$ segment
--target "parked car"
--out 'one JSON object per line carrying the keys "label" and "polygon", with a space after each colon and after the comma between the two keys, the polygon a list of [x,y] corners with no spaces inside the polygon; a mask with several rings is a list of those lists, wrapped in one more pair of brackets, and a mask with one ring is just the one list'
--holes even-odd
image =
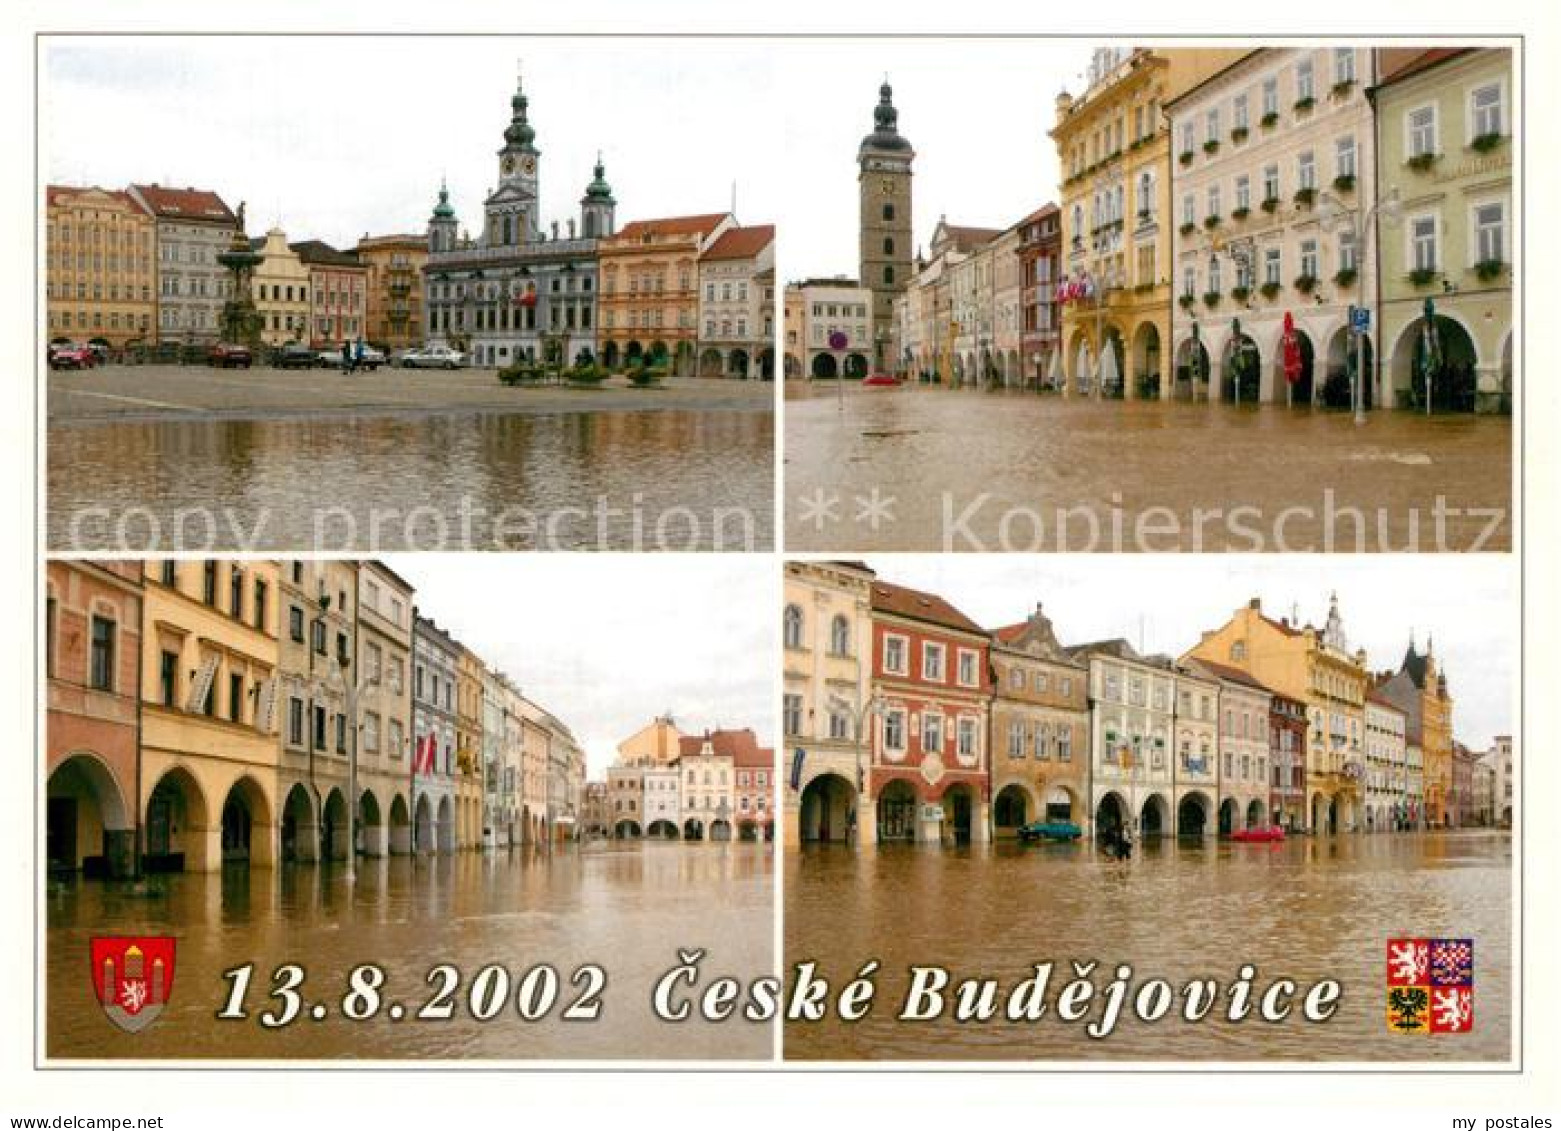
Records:
{"label": "parked car", "polygon": [[208,351],[207,358],[208,364],[224,368],[249,368],[253,362],[250,350],[242,344],[218,342],[212,345]]}
{"label": "parked car", "polygon": [[[365,345],[358,365],[363,368],[374,370],[387,362],[383,352],[373,347]],[[340,369],[342,365],[342,352],[339,346],[319,352],[317,356],[319,366],[323,368],[333,368]]]}
{"label": "parked car", "polygon": [[319,354],[307,345],[297,342],[289,342],[280,347],[274,354],[272,361],[273,366],[283,368],[312,368],[318,363]]}
{"label": "parked car", "polygon": [[1079,839],[1082,835],[1082,827],[1070,821],[1058,820],[1036,821],[1020,828],[1018,834],[1020,840],[1027,843],[1038,841],[1067,841]]}
{"label": "parked car", "polygon": [[443,345],[433,345],[418,349],[410,350],[401,355],[401,365],[406,368],[441,368],[453,370],[465,364],[465,356],[462,352]]}
{"label": "parked car", "polygon": [[49,367],[54,370],[67,369],[84,369],[93,368],[97,363],[97,356],[91,348],[84,344],[72,342],[50,343],[47,358]]}
{"label": "parked car", "polygon": [[870,375],[863,382],[863,387],[898,387],[900,383],[899,379],[890,374],[878,372]]}

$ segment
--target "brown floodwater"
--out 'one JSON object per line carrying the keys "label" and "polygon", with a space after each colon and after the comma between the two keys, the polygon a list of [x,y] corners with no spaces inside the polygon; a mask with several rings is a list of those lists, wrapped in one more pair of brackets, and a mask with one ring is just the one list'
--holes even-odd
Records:
{"label": "brown floodwater", "polygon": [[773,546],[773,415],[770,411],[668,411],[349,417],[276,417],[251,420],[168,420],[53,425],[48,434],[48,545],[52,551],[327,551],[372,553],[399,550],[764,550]]}
{"label": "brown floodwater", "polygon": [[[983,847],[887,846],[871,850],[819,845],[785,853],[785,965],[813,959],[836,986],[851,980],[867,959],[880,959],[875,1009],[861,1022],[787,1022],[783,1050],[787,1060],[990,1060],[1451,1061],[1506,1060],[1512,1052],[1511,837],[1495,832],[1296,838],[1280,845],[1152,841],[1128,864],[1110,863],[1087,844]],[[1102,989],[1122,961],[1133,965],[1135,982],[1163,976],[1175,986],[1194,978],[1212,978],[1227,988],[1244,962],[1256,965],[1259,988],[1284,975],[1305,986],[1332,977],[1344,987],[1339,1011],[1326,1023],[1266,1023],[1254,1017],[1238,1024],[1212,1016],[1192,1025],[1175,1013],[1153,1025],[1125,1015],[1110,1037],[1090,1039],[1083,1024],[1058,1021],[1055,1001],[1075,962],[1100,961],[1094,981]],[[1406,1035],[1387,1029],[1384,964],[1388,937],[1455,937],[1475,940],[1474,1030],[1462,1035]],[[896,1022],[912,965],[944,965],[954,977],[994,977],[1011,988],[1047,960],[1054,963],[1049,1012],[1038,1022]]]}
{"label": "brown floodwater", "polygon": [[785,517],[787,549],[831,552],[868,550],[1394,552],[1511,548],[1512,421],[1506,417],[1375,412],[1357,427],[1348,414],[1319,409],[1176,402],[1108,401],[1011,391],[846,388],[842,411],[834,389],[787,384],[785,406]]}
{"label": "brown floodwater", "polygon": [[[50,1058],[495,1059],[718,1059],[769,1060],[774,1027],[740,1020],[664,1022],[651,1012],[652,987],[680,962],[678,948],[703,948],[703,976],[732,975],[747,981],[773,971],[773,856],[768,844],[633,842],[589,845],[553,852],[364,860],[357,883],[349,888],[341,866],[288,865],[280,869],[156,877],[147,896],[93,880],[50,886],[47,896],[45,1045]],[[177,939],[173,990],[167,1011],[138,1035],[123,1033],[99,1010],[89,973],[90,938],[105,934],[173,934]],[[268,1030],[260,1022],[275,968],[290,961],[306,968],[300,1017],[284,1027]],[[539,1021],[523,1021],[515,1001],[526,972],[546,962],[560,975],[558,1005]],[[568,976],[584,963],[599,963],[608,975],[598,1021],[563,1021],[559,1013],[578,996]],[[375,1016],[351,1021],[342,1014],[351,970],[366,962],[381,965],[387,976]],[[467,997],[480,970],[493,963],[510,974],[509,1004],[488,1021],[475,1020]],[[450,1020],[418,1019],[416,1009],[436,996],[426,973],[443,962],[462,972]],[[247,1020],[216,1020],[231,987],[222,972],[254,961]],[[328,1016],[315,1021],[310,1006],[325,1004]],[[400,1021],[388,1015],[397,1002],[407,1011]]]}

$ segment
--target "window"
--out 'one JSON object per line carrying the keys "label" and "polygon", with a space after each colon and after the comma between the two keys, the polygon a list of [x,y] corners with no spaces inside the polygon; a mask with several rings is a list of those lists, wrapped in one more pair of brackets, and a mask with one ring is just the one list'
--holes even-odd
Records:
{"label": "window", "polygon": [[1333,55],[1333,79],[1335,84],[1351,83],[1355,82],[1355,59],[1354,48],[1335,48]]}
{"label": "window", "polygon": [[313,709],[312,741],[315,749],[324,750],[326,743],[326,711],[323,704],[316,704]]}
{"label": "window", "polygon": [[923,680],[941,681],[945,678],[944,671],[945,650],[943,644],[928,642],[923,644],[922,675]]}
{"label": "window", "polygon": [[1280,179],[1278,165],[1267,165],[1263,172],[1263,188],[1265,201],[1277,201],[1280,194]]}
{"label": "window", "polygon": [[1318,275],[1318,245],[1315,239],[1302,240],[1300,247],[1300,275],[1315,279]]}
{"label": "window", "polygon": [[1315,153],[1309,150],[1301,153],[1298,157],[1297,167],[1298,173],[1298,188],[1302,190],[1315,190],[1317,186]]}
{"label": "window", "polygon": [[114,691],[113,671],[116,630],[115,622],[107,618],[95,615],[91,618],[91,640],[90,683],[93,690]]}
{"label": "window", "polygon": [[1264,285],[1281,286],[1282,261],[1281,251],[1277,248],[1265,249],[1264,258]]}
{"label": "window", "polygon": [[831,651],[834,655],[844,657],[850,655],[850,627],[846,616],[836,614],[832,621],[831,628]]}
{"label": "window", "polygon": [[1250,191],[1250,177],[1244,174],[1237,177],[1235,181],[1234,208],[1235,212],[1242,212],[1249,211],[1251,206]]}
{"label": "window", "polygon": [[1057,731],[1057,756],[1059,761],[1066,762],[1071,761],[1072,757],[1071,741],[1072,737],[1070,726],[1060,725]]}
{"label": "window", "polygon": [[896,636],[885,636],[884,641],[884,668],[886,672],[899,675],[908,675],[907,662],[907,641],[904,637]]}
{"label": "window", "polygon": [[802,698],[799,694],[788,693],[783,696],[783,708],[782,719],[784,732],[789,735],[797,735],[802,733]]}
{"label": "window", "polygon": [[893,238],[885,238],[883,241],[883,253],[887,255],[893,255],[895,248]]}
{"label": "window", "polygon": [[1022,721],[1012,721],[1009,726],[1008,757],[1012,759],[1023,759],[1025,746],[1025,727]]}
{"label": "window", "polygon": [[943,745],[943,716],[928,712],[923,715],[922,738],[923,753],[941,753]]}
{"label": "window", "polygon": [[895,280],[894,266],[885,266],[883,269],[882,280],[885,285],[893,285]]}
{"label": "window", "polygon": [[1182,292],[1183,296],[1190,298],[1196,295],[1196,266],[1189,264],[1183,267]]}
{"label": "window", "polygon": [[1262,87],[1262,100],[1263,115],[1266,120],[1272,115],[1277,115],[1278,109],[1278,85],[1277,78],[1271,77],[1264,80]]}
{"label": "window", "polygon": [[1475,263],[1505,263],[1505,206],[1503,202],[1497,201],[1475,205],[1473,211],[1475,246]]}
{"label": "window", "polygon": [[1414,217],[1410,225],[1411,269],[1415,271],[1436,271],[1438,259],[1437,236],[1437,221],[1435,215]]}
{"label": "window", "polygon": [[968,686],[974,686],[978,683],[977,672],[977,653],[961,650],[959,657],[959,665],[958,678],[961,685]]}
{"label": "window", "polygon": [[961,717],[958,721],[958,735],[957,754],[959,758],[966,760],[972,760],[978,757],[977,732],[977,720],[970,717]]}
{"label": "window", "polygon": [[893,221],[895,218],[895,206],[891,203],[885,203],[882,207],[882,219],[885,221]]}
{"label": "window", "polygon": [[241,673],[230,673],[229,680],[229,720],[235,723],[242,723],[242,712],[244,692],[244,681]]}
{"label": "window", "polygon": [[1220,132],[1220,115],[1217,107],[1207,111],[1206,118],[1205,140],[1218,143]]}
{"label": "window", "polygon": [[1315,95],[1314,80],[1314,69],[1311,59],[1298,61],[1296,75],[1296,86],[1297,102],[1313,99]]}
{"label": "window", "polygon": [[1406,117],[1408,136],[1407,148],[1411,158],[1436,155],[1437,149],[1437,132],[1436,109],[1434,104],[1420,107],[1410,110]]}
{"label": "window", "polygon": [[1244,130],[1249,127],[1248,110],[1248,98],[1246,94],[1242,94],[1235,97],[1232,108],[1232,119],[1233,129]]}
{"label": "window", "polygon": [[784,611],[783,620],[783,632],[784,646],[793,649],[802,649],[803,617],[801,609],[795,605],[788,605]]}
{"label": "window", "polygon": [[310,624],[311,645],[314,651],[321,656],[326,654],[326,641],[327,637],[326,628],[323,620],[315,620]]}
{"label": "window", "polygon": [[1194,147],[1194,124],[1190,121],[1182,124],[1179,133],[1180,142],[1179,147],[1179,154],[1191,154]]}
{"label": "window", "polygon": [[257,628],[264,630],[266,626],[267,614],[268,586],[266,582],[257,579],[255,583],[255,604],[254,623]]}
{"label": "window", "polygon": [[1499,82],[1475,88],[1470,95],[1471,127],[1471,138],[1477,138],[1501,135],[1504,131],[1502,88]]}
{"label": "window", "polygon": [[170,587],[175,587],[177,583],[177,562],[172,560],[165,560],[161,566],[161,581],[163,585]]}
{"label": "window", "polygon": [[217,584],[217,565],[215,561],[206,561],[203,568],[203,602],[211,606],[216,606]]}
{"label": "window", "polygon": [[163,650],[160,656],[159,679],[161,705],[168,708],[177,707],[177,686],[179,657],[177,651]]}
{"label": "window", "polygon": [[230,610],[232,616],[236,619],[242,618],[243,596],[243,573],[236,565],[230,567],[229,586]]}
{"label": "window", "polygon": [[303,611],[297,606],[289,606],[289,636],[295,642],[302,642],[304,638],[303,617]]}
{"label": "window", "polygon": [[1336,140],[1336,176],[1354,178],[1356,174],[1356,148],[1354,136],[1348,136]]}
{"label": "window", "polygon": [[291,696],[288,703],[288,741],[290,745],[299,746],[303,745],[303,711],[304,705],[302,699],[296,696]]}
{"label": "window", "polygon": [[1189,193],[1184,195],[1182,203],[1182,225],[1187,226],[1194,225],[1196,221],[1195,214],[1195,199],[1193,194]]}
{"label": "window", "polygon": [[896,751],[903,751],[905,747],[905,711],[898,709],[889,709],[884,716],[884,745],[887,750]]}
{"label": "window", "polygon": [[829,712],[829,737],[833,740],[845,740],[850,738],[850,723],[846,711],[838,706],[832,706]]}
{"label": "window", "polygon": [[1207,195],[1207,208],[1206,217],[1221,217],[1221,194],[1219,184],[1208,186]]}
{"label": "window", "polygon": [[1221,264],[1217,258],[1210,256],[1209,268],[1208,291],[1214,293],[1218,293],[1222,291]]}
{"label": "window", "polygon": [[1354,233],[1350,231],[1346,231],[1341,234],[1338,249],[1340,272],[1358,272],[1357,250]]}

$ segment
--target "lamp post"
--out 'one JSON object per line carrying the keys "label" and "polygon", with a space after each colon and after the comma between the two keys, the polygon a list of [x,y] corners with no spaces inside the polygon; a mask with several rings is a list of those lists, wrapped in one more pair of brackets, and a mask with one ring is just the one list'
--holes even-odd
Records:
{"label": "lamp post", "polygon": [[[1365,208],[1348,206],[1329,190],[1321,190],[1318,195],[1322,205],[1321,222],[1323,230],[1331,233],[1342,228],[1351,233],[1358,261],[1357,278],[1361,280],[1361,306],[1366,307],[1365,281],[1370,274],[1364,269],[1369,258],[1368,247],[1376,228],[1375,219],[1396,226],[1402,215],[1398,190],[1395,186],[1387,196]],[[1366,333],[1357,334],[1356,350],[1357,356],[1356,371],[1351,390],[1354,424],[1365,424],[1364,405],[1365,358]]]}
{"label": "lamp post", "polygon": [[833,703],[852,712],[854,719],[853,750],[856,772],[856,795],[859,802],[865,792],[864,737],[865,723],[869,713],[880,718],[884,712],[884,701],[880,693],[874,692],[866,702],[859,701],[854,708],[846,701],[838,697],[833,697]]}

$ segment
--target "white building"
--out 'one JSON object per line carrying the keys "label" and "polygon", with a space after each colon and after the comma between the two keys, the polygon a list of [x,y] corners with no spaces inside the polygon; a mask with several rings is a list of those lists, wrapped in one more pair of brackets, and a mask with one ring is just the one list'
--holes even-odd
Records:
{"label": "white building", "polygon": [[[1187,399],[1233,400],[1273,402],[1350,404],[1348,375],[1356,361],[1349,329],[1350,305],[1376,306],[1375,246],[1369,236],[1357,247],[1352,226],[1376,196],[1373,116],[1365,92],[1375,80],[1376,54],[1370,47],[1257,49],[1168,103],[1172,141],[1174,395]],[[1283,321],[1292,316],[1302,363],[1302,374],[1291,384],[1284,371]],[[1368,350],[1367,375],[1376,371]]]}
{"label": "white building", "polygon": [[1406,717],[1403,711],[1375,692],[1369,692],[1365,703],[1366,759],[1364,794],[1366,831],[1388,831],[1400,826],[1406,814]]}
{"label": "white building", "polygon": [[1481,759],[1492,769],[1492,814],[1494,823],[1501,827],[1511,827],[1514,813],[1514,793],[1512,740],[1510,736],[1500,735],[1495,738],[1492,746]]}
{"label": "white building", "polygon": [[680,779],[680,823],[685,840],[732,840],[735,814],[735,769],[732,757],[717,750],[708,733],[703,736],[687,736],[680,739],[681,754],[677,766]]}
{"label": "white building", "polygon": [[1111,827],[1128,827],[1140,836],[1170,835],[1173,831],[1171,801],[1174,785],[1170,742],[1173,722],[1172,703],[1174,675],[1169,666],[1139,655],[1125,640],[1113,639],[1071,648],[1072,658],[1089,664],[1092,779],[1090,822],[1096,836]]}
{"label": "white building", "polygon": [[744,378],[773,376],[773,311],[774,225],[727,228],[699,257],[699,321],[699,376]]}
{"label": "white building", "polygon": [[646,836],[675,839],[679,836],[682,820],[679,770],[675,765],[645,769],[643,775],[643,817]]}
{"label": "white building", "polygon": [[830,379],[842,373],[849,377],[859,378],[867,375],[873,352],[872,329],[872,291],[851,279],[837,278],[809,279],[793,285],[800,292],[802,310],[803,356],[804,373],[807,377]]}

